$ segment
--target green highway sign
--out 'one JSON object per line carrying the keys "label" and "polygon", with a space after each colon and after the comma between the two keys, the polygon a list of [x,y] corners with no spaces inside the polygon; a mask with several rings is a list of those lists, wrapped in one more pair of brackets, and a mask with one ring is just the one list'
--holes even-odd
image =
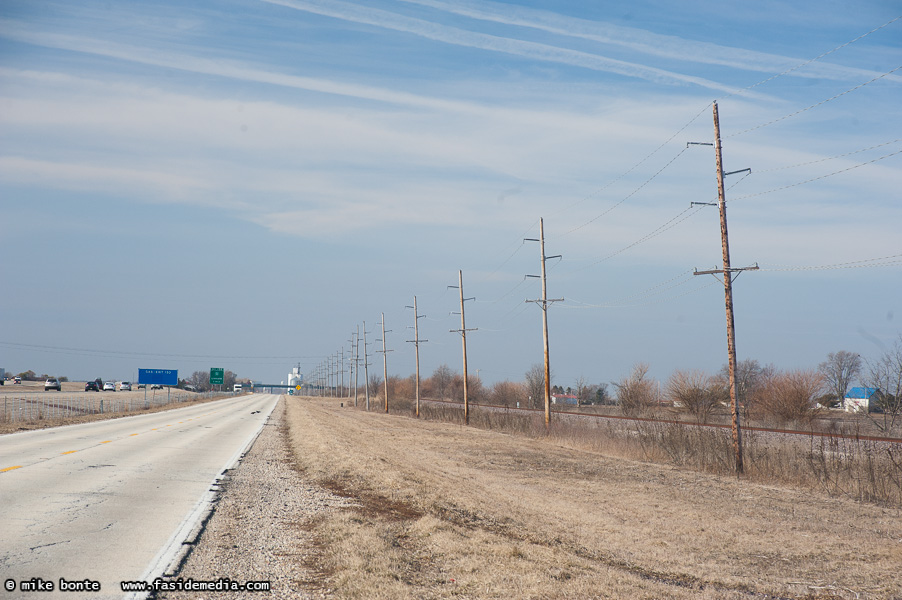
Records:
{"label": "green highway sign", "polygon": [[210,385],[222,385],[224,382],[224,368],[210,368]]}

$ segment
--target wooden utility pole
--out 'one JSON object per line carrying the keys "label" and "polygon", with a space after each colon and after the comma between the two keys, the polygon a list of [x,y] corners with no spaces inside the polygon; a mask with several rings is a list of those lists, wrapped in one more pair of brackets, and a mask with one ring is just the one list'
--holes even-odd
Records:
{"label": "wooden utility pole", "polygon": [[545,421],[546,428],[550,425],[551,385],[550,378],[551,374],[550,367],[549,342],[548,330],[547,311],[549,304],[558,301],[563,301],[564,298],[549,300],[547,296],[546,260],[549,258],[559,258],[560,255],[546,257],[545,252],[543,219],[540,217],[540,237],[538,240],[529,238],[527,241],[538,241],[540,245],[541,273],[542,289],[542,299],[533,301],[527,300],[527,302],[535,302],[542,307],[543,321],[543,341],[544,363],[544,399]]}
{"label": "wooden utility pole", "polygon": [[339,370],[340,374],[339,397],[344,397],[344,351],[343,346],[340,351],[340,366]]}
{"label": "wooden utility pole", "polygon": [[359,354],[360,332],[360,327],[357,325],[355,345],[355,359],[354,382],[354,404],[356,408],[358,405],[358,390],[359,368]]}
{"label": "wooden utility pole", "polygon": [[418,336],[418,320],[426,315],[419,315],[417,307],[417,299],[414,295],[414,305],[405,307],[414,309],[415,319],[414,329],[415,333],[414,340],[409,340],[406,342],[415,344],[416,371],[415,392],[416,403],[415,408],[416,417],[420,417],[420,372],[419,349],[419,344],[423,342],[428,342],[428,340],[420,340]]}
{"label": "wooden utility pole", "polygon": [[758,270],[757,266],[742,268],[731,268],[726,210],[724,176],[748,170],[746,169],[725,173],[723,169],[721,140],[718,107],[716,100],[713,104],[714,141],[718,197],[717,205],[719,209],[723,265],[721,270],[695,271],[694,275],[709,274],[721,274],[724,285],[728,351],[728,363],[730,396],[732,423],[732,438],[734,450],[735,468],[738,476],[744,472],[742,445],[742,436],[740,424],[736,377],[737,363],[732,286],[734,276],[745,270]]}
{"label": "wooden utility pole", "polygon": [[[472,300],[476,298],[465,299],[464,296],[462,280],[462,271],[459,270],[459,284],[458,286],[460,298],[460,304],[461,326],[459,330],[449,330],[452,332],[458,331],[462,337],[463,363],[463,392],[465,424],[469,425],[469,410],[468,387],[467,358],[466,331],[475,331],[476,329],[467,330],[465,323],[465,315],[464,304],[466,300]],[[448,286],[453,288],[454,286]]]}
{"label": "wooden utility pole", "polygon": [[367,350],[366,333],[366,329],[365,320],[363,323],[364,359],[365,381],[365,407],[366,411],[370,410],[369,388],[368,386],[369,382],[368,373],[368,357]]}
{"label": "wooden utility pole", "polygon": [[388,404],[388,388],[387,365],[387,352],[392,350],[386,350],[386,333],[384,319],[384,313],[381,313],[382,343],[382,348],[384,372],[384,412],[389,413]]}

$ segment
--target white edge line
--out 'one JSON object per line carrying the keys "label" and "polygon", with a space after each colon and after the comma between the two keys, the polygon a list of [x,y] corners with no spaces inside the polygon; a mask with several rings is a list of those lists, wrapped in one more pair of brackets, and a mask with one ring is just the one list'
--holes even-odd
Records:
{"label": "white edge line", "polygon": [[[219,490],[209,489],[199,500],[151,562],[138,581],[150,582],[164,575],[172,564],[180,558],[183,544],[189,537],[197,525],[213,510]],[[277,396],[270,409],[262,420],[257,430],[252,433],[248,442],[231,457],[211,482],[211,488],[217,485],[227,471],[235,467],[257,439],[279,401],[281,396]],[[130,592],[123,596],[123,600],[143,600],[149,597],[150,591]]]}

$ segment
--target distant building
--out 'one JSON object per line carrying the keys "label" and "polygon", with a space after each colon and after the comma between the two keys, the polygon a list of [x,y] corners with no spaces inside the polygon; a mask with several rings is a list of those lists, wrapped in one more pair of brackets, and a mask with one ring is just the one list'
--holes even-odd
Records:
{"label": "distant building", "polygon": [[843,399],[843,407],[846,412],[872,412],[878,409],[878,403],[883,394],[877,388],[863,387],[852,387]]}
{"label": "distant building", "polygon": [[552,394],[551,399],[552,404],[575,405],[579,405],[579,400],[575,395],[569,394]]}

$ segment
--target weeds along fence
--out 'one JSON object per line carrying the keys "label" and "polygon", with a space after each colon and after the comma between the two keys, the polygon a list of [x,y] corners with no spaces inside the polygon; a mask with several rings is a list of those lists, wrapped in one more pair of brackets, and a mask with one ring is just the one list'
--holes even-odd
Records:
{"label": "weeds along fence", "polygon": [[210,398],[220,394],[212,392],[199,394],[178,391],[167,394],[157,394],[145,396],[131,394],[123,396],[99,396],[81,393],[68,395],[64,394],[49,394],[43,393],[4,395],[0,401],[0,423],[18,423],[47,420],[56,420],[87,415],[135,412],[166,405]]}
{"label": "weeds along fence", "polygon": [[[746,469],[744,478],[754,481],[787,485],[803,489],[819,489],[829,494],[892,507],[902,507],[902,440],[884,439],[858,435],[855,431],[838,431],[829,433],[748,428],[743,430],[743,450]],[[734,474],[733,446],[729,427],[651,418],[608,417],[570,413],[555,413],[550,427],[545,428],[543,411],[537,410],[472,405],[469,422],[475,427],[530,437],[549,439],[560,445],[628,459],[667,464],[715,474]],[[463,406],[457,403],[421,401],[420,418],[464,425]],[[398,399],[390,403],[392,413],[413,415],[413,401]]]}

